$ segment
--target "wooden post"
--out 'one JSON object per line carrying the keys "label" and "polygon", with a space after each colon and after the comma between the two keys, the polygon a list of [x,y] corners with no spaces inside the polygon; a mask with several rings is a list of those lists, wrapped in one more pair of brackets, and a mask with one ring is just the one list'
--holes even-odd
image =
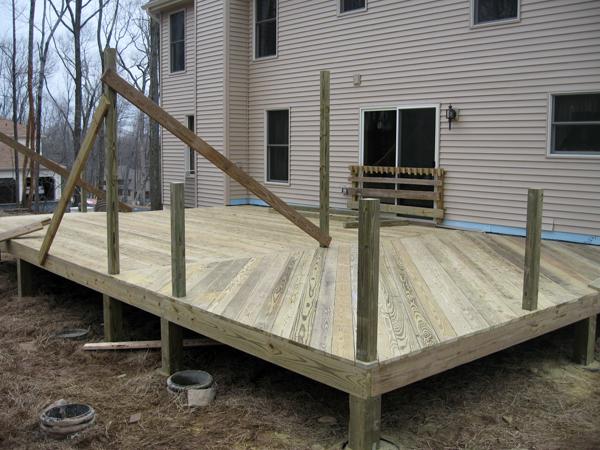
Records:
{"label": "wooden post", "polygon": [[[379,277],[379,213],[380,201],[376,199],[360,199],[359,203],[358,282],[357,327],[357,338],[356,359],[366,363],[377,362],[378,297]],[[365,399],[350,395],[350,404],[349,439],[348,448],[354,450],[370,450],[378,447],[380,436],[381,396],[370,397]]]}
{"label": "wooden post", "polygon": [[171,207],[170,211],[171,219],[171,255],[172,277],[172,295],[175,297],[182,297],[186,296],[186,274],[185,251],[185,217],[184,194],[184,183],[170,183],[171,201]]}
{"label": "wooden post", "polygon": [[182,369],[183,365],[183,329],[179,326],[161,317],[161,351],[162,367],[161,372],[166,375],[170,375]]}
{"label": "wooden post", "polygon": [[541,237],[542,231],[543,203],[543,190],[539,189],[528,189],[526,246],[525,251],[524,275],[522,308],[529,311],[533,311],[537,309],[538,299],[540,268]]}
{"label": "wooden post", "polygon": [[82,213],[87,213],[87,193],[84,188],[81,188],[80,191],[80,208]]}
{"label": "wooden post", "polygon": [[103,308],[104,330],[104,337],[106,342],[116,342],[122,340],[123,336],[123,313],[122,309],[123,305],[121,302],[106,295],[103,295]]}
{"label": "wooden post", "polygon": [[[110,104],[105,121],[105,156],[107,212],[107,236],[108,270],[108,274],[116,274],[120,273],[119,240],[118,211],[119,206],[118,195],[117,160],[117,131],[116,92],[109,86],[105,84],[104,89],[104,94]],[[104,49],[104,68],[116,71],[116,53],[115,49],[109,48]]]}
{"label": "wooden post", "polygon": [[17,260],[17,276],[18,296],[19,298],[31,296],[35,293],[34,284],[33,280],[36,267],[30,263],[19,258]]}
{"label": "wooden post", "polygon": [[[330,179],[329,175],[330,169],[330,71],[321,71],[320,76],[320,229],[323,234],[329,235],[329,199]],[[321,244],[322,248],[327,246]]]}
{"label": "wooden post", "polygon": [[575,323],[574,360],[577,364],[588,365],[594,361],[595,353],[596,331],[597,316],[595,315]]}
{"label": "wooden post", "polygon": [[[109,274],[120,274],[119,239],[118,208],[119,210],[117,167],[117,116],[116,105],[117,99],[116,92],[105,83],[104,88],[104,95],[110,103],[110,107],[107,112],[105,120],[105,134],[104,138],[105,152],[106,202],[107,232],[107,268]],[[123,306],[121,302],[108,296],[104,296],[104,309],[105,341],[110,342],[121,340],[123,328]],[[104,52],[104,67],[116,71],[116,49],[106,48]]]}

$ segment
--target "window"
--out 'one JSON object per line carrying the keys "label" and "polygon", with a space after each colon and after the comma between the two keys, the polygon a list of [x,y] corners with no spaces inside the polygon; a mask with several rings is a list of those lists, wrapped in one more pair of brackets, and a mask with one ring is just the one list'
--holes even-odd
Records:
{"label": "window", "polygon": [[185,14],[183,10],[179,12],[170,15],[170,66],[171,72],[185,71]]}
{"label": "window", "polygon": [[557,154],[588,154],[600,155],[600,93],[593,93],[589,94],[574,94],[554,95],[551,99],[552,108],[551,125],[551,140],[550,152]]}
{"label": "window", "polygon": [[255,58],[261,58],[277,55],[277,0],[255,0]]}
{"label": "window", "polygon": [[289,110],[278,110],[274,111],[267,111],[266,149],[267,153],[266,157],[267,161],[267,172],[266,179],[268,182],[285,183],[289,183]]}
{"label": "window", "polygon": [[475,25],[507,20],[518,19],[519,15],[519,0],[473,0],[473,24]]}
{"label": "window", "polygon": [[344,13],[353,11],[358,10],[362,10],[366,9],[366,0],[340,0],[340,13]]}
{"label": "window", "polygon": [[[186,152],[185,169],[187,174],[195,174],[196,160],[196,152],[192,148],[188,148]],[[189,115],[191,116],[187,116],[187,126],[191,131],[195,130],[194,124],[195,120],[193,115]]]}

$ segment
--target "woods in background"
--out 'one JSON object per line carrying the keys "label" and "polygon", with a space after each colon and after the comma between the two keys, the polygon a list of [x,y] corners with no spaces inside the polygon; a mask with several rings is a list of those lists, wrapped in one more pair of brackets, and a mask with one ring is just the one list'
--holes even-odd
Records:
{"label": "woods in background", "polygon": [[[158,27],[141,8],[142,2],[138,0],[31,0],[27,3],[11,0],[9,6],[13,19],[11,33],[0,38],[0,116],[26,124],[26,136],[19,136],[15,126],[13,138],[25,141],[27,146],[70,169],[76,156],[101,93],[102,54],[105,47],[116,47],[119,70],[130,82],[158,103]],[[125,102],[118,101],[118,130],[120,195],[123,201],[138,205],[151,204],[152,209],[160,209],[160,150],[157,124],[152,124],[146,116]],[[17,191],[29,192],[34,195],[23,195],[23,207],[36,210],[37,201],[37,186],[27,186],[26,179],[36,180],[39,168],[31,162],[14,154],[17,176]],[[87,181],[102,188],[104,184],[104,164],[102,133],[97,141],[84,175]],[[23,33],[23,24],[27,25],[27,33]]]}

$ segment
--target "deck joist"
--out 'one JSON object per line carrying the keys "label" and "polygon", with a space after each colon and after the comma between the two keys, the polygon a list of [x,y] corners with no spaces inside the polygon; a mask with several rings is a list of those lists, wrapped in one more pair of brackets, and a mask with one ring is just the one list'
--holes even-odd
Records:
{"label": "deck joist", "polygon": [[[378,345],[378,363],[368,366],[355,360],[357,281],[357,230],[344,229],[341,222],[331,222],[332,246],[324,249],[281,217],[259,207],[226,207],[186,210],[187,297],[171,297],[170,237],[169,212],[161,211],[120,215],[121,274],[109,276],[107,268],[105,213],[66,214],[44,268],[52,272],[236,348],[346,392],[364,398],[389,391],[600,313],[600,247],[543,241],[539,309],[530,313],[521,309],[524,243],[522,238],[413,226],[381,229]],[[40,232],[4,243],[1,248],[34,265],[44,235]],[[0,232],[32,220],[28,217],[0,218]]]}

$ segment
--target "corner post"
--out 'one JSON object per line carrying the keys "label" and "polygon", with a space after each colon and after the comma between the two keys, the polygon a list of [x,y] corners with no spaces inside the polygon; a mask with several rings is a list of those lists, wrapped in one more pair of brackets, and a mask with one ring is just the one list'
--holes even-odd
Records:
{"label": "corner post", "polygon": [[575,325],[574,357],[576,363],[584,365],[589,365],[594,361],[595,351],[597,316],[593,314],[593,316],[578,322]]}
{"label": "corner post", "polygon": [[[185,252],[185,217],[184,194],[184,183],[170,183],[171,201],[170,209],[171,223],[171,257],[172,279],[172,296],[177,297],[186,297],[186,275]],[[183,328],[161,317],[161,335],[162,371],[165,375],[170,375],[182,368],[183,352]]]}
{"label": "corner post", "polygon": [[25,261],[18,257],[17,262],[17,276],[18,296],[19,298],[31,296],[35,293],[34,282],[33,283],[35,266]]}
{"label": "corner post", "polygon": [[330,71],[321,71],[320,76],[320,229],[322,233],[329,235],[329,199],[330,179],[329,175],[330,169]]}
{"label": "corner post", "polygon": [[538,300],[540,269],[541,237],[542,233],[543,202],[543,190],[539,189],[528,189],[526,246],[525,250],[523,291],[522,308],[529,311],[537,310]]}
{"label": "corner post", "polygon": [[[356,359],[367,364],[377,362],[378,297],[379,279],[379,215],[380,201],[376,199],[360,199],[359,204],[358,280],[357,329],[357,338]],[[350,395],[350,415],[348,448],[352,450],[370,450],[377,448],[380,439],[381,407],[381,395],[366,398],[366,399]]]}
{"label": "corner post", "polygon": [[[104,84],[104,94],[110,105],[105,118],[105,136],[104,140],[105,150],[106,202],[108,274],[120,274],[118,211],[119,209],[117,170],[117,113],[116,108],[117,96],[115,90]],[[108,296],[103,295],[105,341],[110,342],[119,340],[122,335],[122,303]],[[104,68],[116,70],[116,50],[111,48],[104,48]]]}

